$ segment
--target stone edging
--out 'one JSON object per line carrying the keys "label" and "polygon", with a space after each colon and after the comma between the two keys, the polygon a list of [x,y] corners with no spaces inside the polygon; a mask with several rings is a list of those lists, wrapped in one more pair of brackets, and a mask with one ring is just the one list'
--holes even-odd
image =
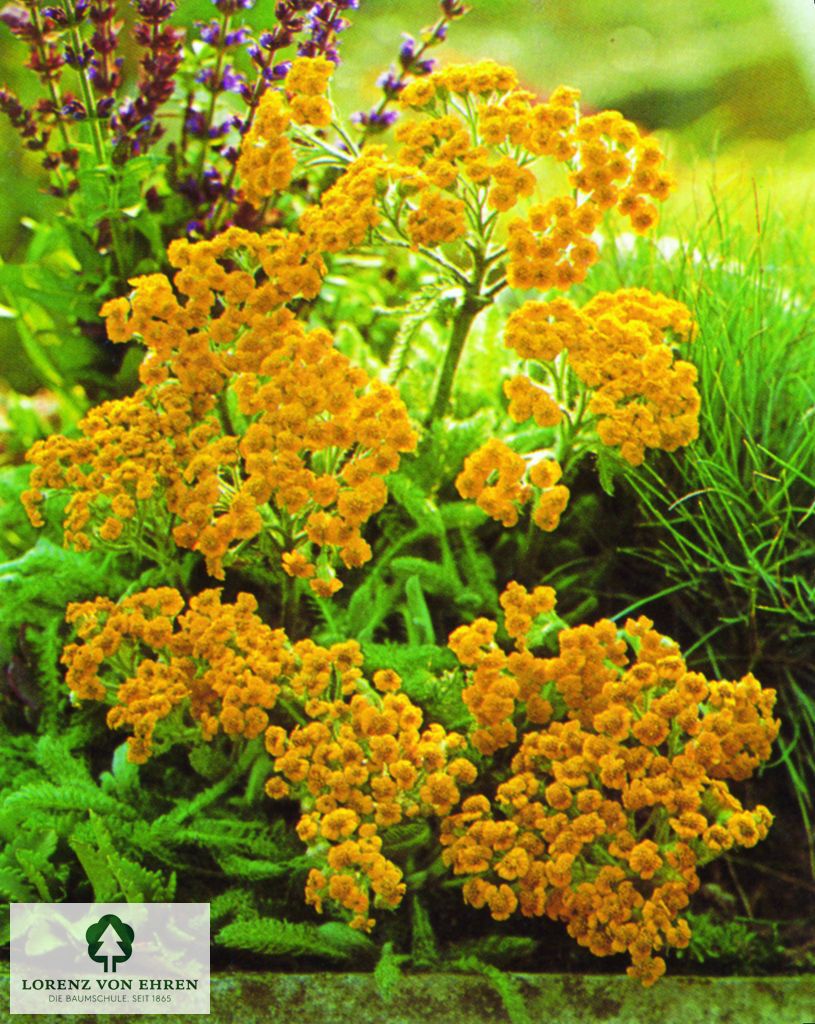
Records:
{"label": "stone edging", "polygon": [[[206,1019],[217,1024],[502,1024],[509,1019],[498,995],[483,978],[450,974],[421,974],[404,976],[389,1006],[381,1000],[371,974],[279,974],[248,972],[212,975],[211,1017],[176,1015],[139,1015],[137,1024],[198,1024]],[[755,978],[666,977],[646,991],[625,976],[551,975],[513,974],[534,1024],[712,1024],[815,1024],[815,975]],[[123,1017],[112,1015],[14,1015],[8,1013],[8,974],[0,986],[0,1019],[19,1024],[50,1024],[57,1021],[81,1024],[122,1024]]]}

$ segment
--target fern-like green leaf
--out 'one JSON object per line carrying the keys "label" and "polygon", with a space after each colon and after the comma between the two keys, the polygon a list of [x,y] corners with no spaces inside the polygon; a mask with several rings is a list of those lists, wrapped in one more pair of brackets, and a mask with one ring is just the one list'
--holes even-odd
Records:
{"label": "fern-like green leaf", "polygon": [[384,840],[385,848],[389,854],[403,853],[427,847],[432,838],[432,834],[429,824],[425,821],[412,821],[389,827],[384,833]]}
{"label": "fern-like green leaf", "polygon": [[84,866],[88,865],[93,873],[88,876],[96,892],[98,882],[100,862],[116,884],[116,888],[126,902],[136,902],[172,900],[175,890],[176,882],[174,873],[166,880],[160,872],[149,870],[116,850],[110,831],[99,816],[91,812],[90,821],[96,849],[91,854],[83,844],[74,841],[73,846]]}
{"label": "fern-like green leaf", "polygon": [[234,916],[244,919],[248,919],[258,916],[256,909],[257,901],[253,892],[250,889],[239,887],[229,889],[213,898],[210,905],[210,913],[213,924],[223,922],[226,918]]}
{"label": "fern-like green leaf", "polygon": [[128,759],[128,743],[122,743],[115,750],[112,760],[111,771],[102,773],[100,780],[100,785],[104,793],[125,801],[135,801],[139,795],[139,765],[132,762]]}
{"label": "fern-like green leaf", "polygon": [[418,896],[414,896],[411,905],[411,960],[418,967],[433,967],[439,962],[439,952],[438,945],[429,915]]}
{"label": "fern-like green leaf", "polygon": [[387,313],[391,315],[397,311],[399,315],[399,326],[392,345],[383,379],[391,385],[395,385],[407,369],[413,341],[423,327],[433,315],[442,298],[443,289],[435,283],[419,290],[413,295],[410,302],[401,307],[388,309]]}
{"label": "fern-like green leaf", "polygon": [[402,590],[400,585],[388,586],[382,583],[381,572],[387,560],[383,558],[378,561],[378,571],[372,572],[362,584],[356,588],[349,602],[345,618],[345,636],[352,636],[360,641],[374,636],[376,630],[395,608]]}
{"label": "fern-like green leaf", "polygon": [[37,896],[35,890],[19,867],[0,862],[0,896],[6,902],[33,902]]}
{"label": "fern-like green leaf", "polygon": [[497,966],[512,966],[532,956],[537,949],[538,943],[534,938],[520,936],[493,934],[454,943],[447,947],[446,954],[449,959],[458,960],[465,957],[475,957],[479,960]]}
{"label": "fern-like green leaf", "polygon": [[227,877],[239,879],[246,882],[259,882],[289,876],[300,871],[304,872],[314,863],[305,856],[289,860],[275,862],[264,859],[247,857],[231,854],[220,855],[216,852],[216,859],[221,869]]}
{"label": "fern-like green leaf", "polygon": [[444,524],[438,509],[434,502],[429,498],[425,489],[405,473],[393,473],[388,480],[389,491],[393,498],[408,514],[417,526],[431,535],[440,536],[444,534]]}
{"label": "fern-like green leaf", "polygon": [[402,978],[401,964],[410,958],[405,955],[395,954],[392,942],[386,942],[383,946],[373,974],[375,986],[380,997],[386,1005],[390,1005],[393,1001]]}
{"label": "fern-like green leaf", "polygon": [[406,603],[402,610],[406,628],[409,645],[432,645],[435,639],[433,623],[420,581],[417,576],[410,576],[407,580],[405,586],[405,593]]}
{"label": "fern-like green leaf", "polygon": [[74,838],[70,838],[69,845],[74,852],[91,886],[93,893],[93,897],[96,902],[115,902],[119,894],[119,887],[114,876],[109,869],[107,859],[93,844]]}
{"label": "fern-like green leaf", "polygon": [[44,782],[27,785],[4,796],[0,804],[0,835],[11,836],[19,825],[27,818],[37,812],[43,811],[52,814],[67,812],[78,812],[84,814],[91,810],[103,815],[134,816],[135,812],[118,801],[104,794],[94,784],[70,782],[63,786]]}
{"label": "fern-like green leaf", "polygon": [[455,598],[461,589],[461,584],[442,566],[423,558],[414,556],[406,556],[393,559],[391,568],[395,576],[404,580],[417,579],[423,590],[431,594]]}
{"label": "fern-like green leaf", "polygon": [[362,956],[369,957],[375,948],[371,940],[344,924],[330,923],[318,926],[311,924],[296,923],[274,918],[241,918],[221,928],[215,936],[216,943],[229,948],[239,949],[275,957],[317,957],[340,961],[356,960]]}
{"label": "fern-like green leaf", "polygon": [[36,763],[50,780],[59,785],[74,783],[82,785],[93,785],[87,765],[73,754],[65,736],[45,734],[38,739],[35,754]]}

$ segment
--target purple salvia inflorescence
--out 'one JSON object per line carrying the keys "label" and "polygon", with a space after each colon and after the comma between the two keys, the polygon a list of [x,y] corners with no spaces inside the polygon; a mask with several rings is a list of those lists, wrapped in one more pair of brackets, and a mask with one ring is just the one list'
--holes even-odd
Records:
{"label": "purple salvia inflorescence", "polygon": [[139,19],[134,27],[134,38],[146,51],[141,61],[141,70],[137,96],[121,105],[112,121],[116,137],[116,158],[122,160],[131,155],[144,152],[162,136],[164,130],[155,117],[158,108],[169,99],[175,89],[175,75],[181,63],[183,31],[165,24],[177,8],[175,3],[166,0],[134,0]]}
{"label": "purple salvia inflorescence", "polygon": [[276,71],[272,63],[275,53],[292,45],[297,37],[306,26],[306,14],[316,4],[316,0],[280,0],[275,6],[275,15],[277,23],[274,29],[261,33],[257,43],[249,47],[250,56],[263,75],[263,80],[267,82],[279,79],[280,73]]}
{"label": "purple salvia inflorescence", "polygon": [[[43,150],[46,169],[57,172],[60,195],[76,183],[64,180],[61,168],[76,171],[75,121],[91,121],[96,146],[107,145],[115,166],[150,149],[166,131],[158,115],[173,94],[183,57],[183,31],[168,24],[179,6],[178,0],[21,0],[13,0],[0,9],[0,20],[29,48],[28,66],[40,78],[43,88],[39,99],[27,108],[9,90],[0,91],[0,111],[7,115],[28,149]],[[184,106],[179,138],[169,144],[168,182],[196,207],[196,219],[210,220],[208,231],[227,215],[226,205],[235,197],[234,181],[239,136],[247,132],[262,94],[270,83],[279,83],[289,71],[290,61],[279,59],[283,51],[295,49],[302,56],[322,55],[335,62],[339,60],[337,40],[348,25],[348,13],[358,8],[361,0],[268,0],[275,13],[271,27],[253,40],[250,28],[241,23],[243,13],[254,7],[257,0],[211,0],[216,17],[196,24],[199,37],[207,45]],[[122,21],[115,17],[126,4],[135,10],[133,38],[141,50],[137,84],[131,96],[121,94],[124,77],[121,43]],[[81,97],[62,89],[64,67],[70,67],[84,82]],[[232,52],[246,45],[254,68],[248,76],[238,71]],[[232,93],[246,104],[242,112],[224,101],[222,109],[219,98]],[[385,126],[394,115],[384,110],[373,120]],[[197,140],[194,152],[187,154],[187,142]]]}
{"label": "purple salvia inflorescence", "polygon": [[116,94],[122,82],[121,70],[123,59],[115,56],[122,23],[114,21],[115,3],[111,0],[94,0],[88,12],[90,21],[93,25],[93,32],[90,38],[90,45],[94,53],[89,69],[89,78],[97,95],[107,98],[97,106],[97,116],[104,117],[109,116],[114,103],[107,101]]}
{"label": "purple salvia inflorescence", "polygon": [[24,107],[17,96],[7,87],[1,87],[0,92],[0,108],[10,120],[13,126],[23,139],[26,147],[31,150],[43,150],[47,145],[50,133],[31,109]]}
{"label": "purple salvia inflorescence", "polygon": [[[64,167],[72,173],[77,167],[78,154],[69,137],[67,127],[69,119],[81,106],[71,93],[60,94],[60,81],[66,60],[56,41],[61,23],[40,9],[39,0],[24,0],[25,6],[11,2],[0,9],[0,19],[14,35],[27,45],[28,55],[26,66],[36,74],[42,84],[44,93],[31,108],[25,108],[14,93],[6,88],[0,90],[0,110],[7,115],[23,139],[26,148],[43,152],[43,165],[46,170],[56,172],[57,183],[49,188],[54,195],[64,195],[76,189],[76,179],[66,180],[61,172]],[[48,150],[48,146],[54,136],[54,128],[61,140],[61,148]]]}
{"label": "purple salvia inflorescence", "polygon": [[391,126],[397,119],[398,115],[395,111],[387,109],[391,102],[399,96],[411,78],[426,76],[435,69],[436,61],[426,56],[427,51],[432,47],[440,44],[447,38],[449,23],[467,14],[468,8],[459,0],[440,0],[441,17],[431,28],[423,31],[420,43],[405,33],[398,54],[398,66],[393,66],[378,79],[377,83],[383,94],[379,104],[367,112],[361,111],[352,115],[352,120],[364,130],[365,135],[375,134]]}
{"label": "purple salvia inflorescence", "polygon": [[94,51],[88,43],[83,43],[81,51],[76,51],[69,43],[65,47],[65,62],[71,67],[77,69],[84,69],[89,67],[94,56]]}
{"label": "purple salvia inflorescence", "polygon": [[336,44],[337,36],[349,26],[349,20],[342,16],[342,12],[357,9],[359,5],[359,0],[327,0],[327,2],[318,2],[313,5],[308,15],[307,22],[310,32],[309,38],[300,44],[298,51],[299,56],[324,56],[335,63],[339,63],[339,54]]}
{"label": "purple salvia inflorescence", "polygon": [[197,23],[201,40],[216,48],[223,46],[230,47],[241,45],[249,39],[250,33],[249,28],[245,26],[226,32],[222,41],[221,37],[222,33],[221,24],[217,21],[213,20],[206,23]]}
{"label": "purple salvia inflorescence", "polygon": [[396,97],[402,92],[407,83],[397,74],[396,70],[392,68],[382,74],[377,81],[377,84],[388,97]]}
{"label": "purple salvia inflorescence", "polygon": [[254,6],[254,0],[211,0],[222,17],[195,24],[200,38],[211,49],[204,53],[205,64],[195,76],[195,82],[202,87],[203,104],[199,107],[199,93],[190,92],[184,114],[184,138],[201,140],[196,172],[184,175],[175,186],[197,208],[209,206],[218,195],[222,185],[220,172],[206,163],[207,157],[215,154],[209,150],[209,144],[221,141],[233,130],[242,128],[244,119],[233,113],[221,120],[217,119],[219,97],[227,93],[237,94],[249,105],[253,95],[253,89],[246,79],[227,59],[228,52],[245,44],[250,38],[249,26],[233,24],[234,16]]}
{"label": "purple salvia inflorescence", "polygon": [[0,18],[14,35],[28,43],[29,47],[29,59],[26,66],[33,70],[44,83],[55,82],[60,78],[61,70],[66,61],[53,39],[53,32],[60,27],[53,19],[39,12],[36,4],[29,2],[30,10],[13,3],[8,4],[0,10]]}
{"label": "purple salvia inflorescence", "polygon": [[383,131],[393,125],[398,119],[398,112],[391,110],[382,110],[374,109],[368,112],[360,111],[351,115],[351,121],[356,124],[369,130],[371,133]]}

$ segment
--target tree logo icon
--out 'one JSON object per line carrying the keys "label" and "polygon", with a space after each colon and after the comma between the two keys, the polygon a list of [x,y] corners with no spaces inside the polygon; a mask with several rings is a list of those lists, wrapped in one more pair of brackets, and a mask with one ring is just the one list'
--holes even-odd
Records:
{"label": "tree logo icon", "polygon": [[88,955],[91,960],[104,965],[105,972],[116,972],[116,964],[126,962],[132,955],[132,945],[135,934],[133,928],[114,915],[106,914],[87,929],[85,937],[88,945]]}

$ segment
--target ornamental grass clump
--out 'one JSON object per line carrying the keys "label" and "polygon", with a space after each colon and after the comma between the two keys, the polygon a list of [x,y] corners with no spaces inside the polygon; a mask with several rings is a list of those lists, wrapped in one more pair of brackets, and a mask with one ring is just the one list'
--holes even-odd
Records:
{"label": "ornamental grass clump", "polygon": [[[665,969],[664,951],[687,946],[691,933],[682,913],[699,884],[697,869],[733,846],[753,846],[773,820],[765,807],[746,811],[728,788],[765,762],[778,730],[773,695],[748,674],[736,682],[705,679],[647,619],[569,626],[555,614],[554,589],[509,582],[498,597],[491,553],[462,538],[466,569],[459,570],[446,530],[491,518],[512,529],[529,513],[527,536],[555,531],[567,519],[576,467],[590,455],[637,468],[650,450],[677,451],[697,436],[696,369],[679,354],[697,330],[686,306],[638,287],[597,294],[580,306],[560,293],[584,281],[601,254],[597,231],[612,212],[645,233],[672,184],[657,143],[616,112],[583,115],[576,91],[560,87],[544,100],[521,88],[514,71],[490,61],[434,70],[414,45],[384,83],[384,102],[350,127],[340,123],[330,99],[335,63],[327,52],[298,56],[259,97],[235,162],[235,188],[260,220],[167,246],[170,274],[140,274],[102,308],[111,342],[144,345],[137,391],[88,412],[75,437],[54,436],[33,446],[26,509],[37,526],[51,492],[66,492],[64,543],[81,551],[101,549],[135,560],[141,572],[127,597],[72,604],[67,616],[77,635],[62,654],[73,698],[107,703],[109,728],[128,730],[128,758],[140,765],[175,748],[228,750],[239,765],[253,760],[270,798],[296,808],[296,834],[308,849],[305,903],[364,932],[444,874],[471,907],[487,907],[495,920],[548,915],[597,956],[627,953],[632,975],[651,985]],[[341,267],[383,258],[427,275],[449,306],[446,345],[418,400],[409,401],[383,367],[343,349],[327,296]],[[505,363],[497,369],[508,404],[441,480],[446,455],[439,439],[457,434],[457,370],[474,321],[504,292],[528,290],[503,325]],[[441,550],[442,569],[404,551],[411,542],[431,539]],[[385,661],[368,670],[367,649],[377,630],[386,634]],[[562,177],[562,194],[541,195],[544,161]],[[423,690],[410,666],[419,649],[433,652]],[[423,705],[452,692],[453,712],[431,715]],[[470,571],[486,580],[480,593],[459,594]],[[402,116],[389,141],[391,105],[397,99]],[[444,0],[442,25],[463,11]],[[446,650],[436,641],[458,622]],[[164,585],[144,590],[144,573]],[[408,642],[397,640],[401,613]]]}

